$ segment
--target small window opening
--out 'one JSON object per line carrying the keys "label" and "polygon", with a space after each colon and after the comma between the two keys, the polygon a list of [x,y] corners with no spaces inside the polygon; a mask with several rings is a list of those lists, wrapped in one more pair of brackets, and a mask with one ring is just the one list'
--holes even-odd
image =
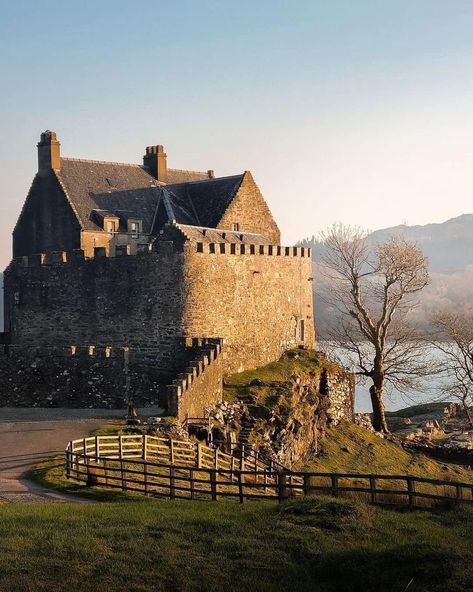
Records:
{"label": "small window opening", "polygon": [[233,223],[232,226],[232,230],[234,231],[238,231],[240,230],[240,226],[239,223]]}
{"label": "small window opening", "polygon": [[305,322],[304,320],[300,320],[299,323],[299,339],[302,343],[305,339]]}
{"label": "small window opening", "polygon": [[115,221],[109,221],[107,224],[107,229],[109,233],[109,234],[113,235],[116,231],[117,230],[116,223]]}
{"label": "small window opening", "polygon": [[138,237],[139,227],[138,223],[136,222],[130,222],[130,229],[132,236],[132,237],[136,238]]}

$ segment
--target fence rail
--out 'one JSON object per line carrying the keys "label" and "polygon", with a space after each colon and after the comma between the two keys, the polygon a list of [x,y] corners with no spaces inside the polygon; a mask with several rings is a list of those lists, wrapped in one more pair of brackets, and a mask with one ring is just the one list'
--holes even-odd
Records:
{"label": "fence rail", "polygon": [[376,504],[402,504],[412,506],[429,506],[452,501],[473,503],[473,484],[402,475],[302,472],[275,470],[258,460],[247,463],[243,457],[239,458],[229,455],[200,443],[195,444],[163,437],[131,435],[127,436],[100,436],[71,441],[66,450],[66,473],[68,477],[93,485],[109,487],[148,495],[175,498],[217,500],[221,498],[233,499],[242,503],[250,499],[269,499],[282,501],[295,496],[325,494],[336,496],[355,496]]}

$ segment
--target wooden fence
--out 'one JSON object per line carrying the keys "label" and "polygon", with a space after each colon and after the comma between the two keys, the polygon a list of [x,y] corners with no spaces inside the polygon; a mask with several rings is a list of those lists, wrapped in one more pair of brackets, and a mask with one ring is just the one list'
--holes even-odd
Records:
{"label": "wooden fence", "polygon": [[102,436],[86,438],[70,442],[66,451],[66,473],[68,477],[94,485],[108,487],[155,496],[191,499],[209,499],[230,498],[242,503],[249,499],[269,499],[282,501],[295,496],[320,494],[361,498],[371,503],[382,504],[399,504],[413,506],[432,506],[454,501],[473,503],[473,484],[400,475],[358,474],[311,472],[298,472],[283,470],[275,470],[256,456],[248,463],[244,457],[237,458],[199,443],[192,443],[161,437],[133,435],[129,436]]}

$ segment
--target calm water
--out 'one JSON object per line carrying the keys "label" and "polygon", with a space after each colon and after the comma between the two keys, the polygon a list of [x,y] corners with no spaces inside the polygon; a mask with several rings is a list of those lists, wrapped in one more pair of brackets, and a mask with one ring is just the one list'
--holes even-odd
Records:
{"label": "calm water", "polygon": [[[386,392],[385,401],[387,410],[393,411],[410,406],[439,400],[439,388],[442,381],[438,376],[434,376],[423,382],[425,383],[420,391],[411,391],[404,394],[399,392],[388,385]],[[355,412],[370,412],[372,411],[369,393],[369,387],[371,383],[367,382],[366,384],[361,384],[357,383],[356,389]],[[342,350],[335,349],[335,354],[341,361],[347,365],[346,358]],[[438,359],[442,354],[436,350],[432,350],[432,359]],[[324,351],[329,351],[331,348],[324,343],[320,343],[319,346]]]}

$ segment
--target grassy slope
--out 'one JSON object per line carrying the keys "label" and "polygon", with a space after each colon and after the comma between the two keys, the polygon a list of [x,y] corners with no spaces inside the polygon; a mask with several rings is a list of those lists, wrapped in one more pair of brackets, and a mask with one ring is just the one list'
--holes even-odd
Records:
{"label": "grassy slope", "polygon": [[[310,372],[318,374],[325,368],[335,367],[332,363],[316,352],[312,350],[304,350],[300,348],[284,353],[278,361],[269,364],[263,367],[235,374],[225,379],[224,392],[224,398],[230,402],[238,398],[245,400],[251,388],[251,382],[254,380],[259,380],[266,384],[273,382],[284,382],[290,380],[292,375],[297,374],[302,378],[308,376]],[[267,394],[265,389],[258,388],[260,394]],[[267,392],[269,393],[272,388],[268,387]]]}
{"label": "grassy slope", "polygon": [[149,501],[139,504],[126,503],[79,505],[58,504],[44,505],[2,505],[0,524],[0,590],[20,592],[65,591],[176,591],[273,590],[304,591],[403,591],[413,577],[409,592],[464,591],[473,586],[473,508],[462,508],[445,514],[421,513],[399,513],[361,505],[353,501],[308,498],[280,505],[262,502],[240,505],[223,502]]}
{"label": "grassy slope", "polygon": [[338,472],[380,473],[393,474],[409,474],[426,477],[455,480],[472,481],[472,471],[464,466],[446,463],[433,459],[423,454],[408,451],[396,444],[381,438],[353,424],[343,421],[337,428],[328,431],[327,435],[322,444],[322,452],[320,456],[305,464],[305,468],[312,470]]}
{"label": "grassy slope", "polygon": [[[373,473],[409,474],[433,478],[472,481],[472,473],[468,468],[450,463],[444,463],[430,458],[422,454],[410,452],[393,443],[378,437],[359,427],[348,422],[343,422],[338,427],[329,431],[322,445],[323,451],[321,455],[305,464],[305,469],[317,471]],[[332,363],[312,350],[292,350],[298,354],[297,358],[282,355],[281,359],[266,366],[236,374],[226,379],[225,390],[225,398],[230,401],[238,397],[245,400],[250,391],[259,395],[259,403],[270,406],[272,401],[271,386],[251,390],[250,382],[257,379],[267,384],[272,382],[287,381],[294,374],[304,377],[310,372],[320,373],[324,367],[332,367]]]}

